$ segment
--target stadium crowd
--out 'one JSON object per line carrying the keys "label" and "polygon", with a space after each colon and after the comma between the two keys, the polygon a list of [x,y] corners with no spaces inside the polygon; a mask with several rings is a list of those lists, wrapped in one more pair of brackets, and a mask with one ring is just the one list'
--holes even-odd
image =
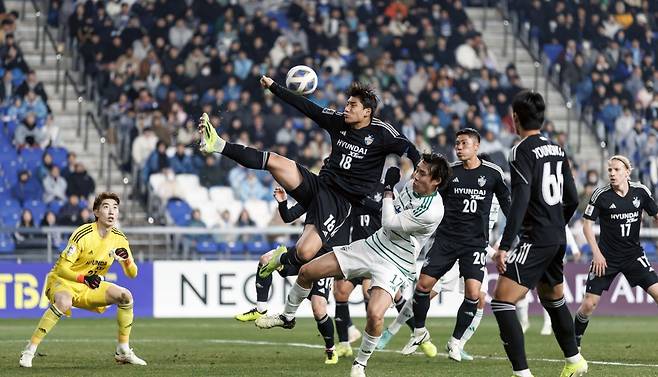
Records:
{"label": "stadium crowd", "polygon": [[[139,172],[138,189],[156,199],[153,215],[168,213],[167,220],[179,225],[232,226],[243,216],[262,225],[263,206],[246,206],[250,202],[270,201],[273,182],[264,174],[250,173],[218,155],[202,156],[197,149],[196,125],[199,114],[207,112],[224,137],[243,144],[276,151],[318,171],[329,147],[325,134],[305,118],[261,89],[257,79],[264,74],[284,83],[287,69],[300,63],[317,70],[320,84],[310,99],[323,106],[341,108],[345,100],[344,91],[355,79],[372,84],[380,95],[379,117],[395,125],[422,150],[432,149],[455,159],[452,147],[455,130],[472,126],[483,134],[481,150],[491,155],[494,161],[507,170],[506,152],[516,139],[508,109],[511,97],[522,88],[515,66],[501,67],[467,16],[462,1],[418,2],[410,8],[404,2],[366,1],[350,4],[328,1],[217,2],[208,0],[182,1],[177,0],[85,2],[70,3],[51,0],[48,15],[49,25],[65,30],[71,45],[78,50],[85,76],[92,79],[105,109],[124,169]],[[658,99],[649,92],[656,79],[655,41],[648,31],[656,30],[655,6],[644,0],[638,8],[610,3],[608,7],[589,5],[576,6],[572,1],[549,2],[510,3],[522,21],[528,23],[554,65],[560,63],[560,80],[570,88],[582,106],[591,105],[608,138],[612,133],[619,151],[632,156],[642,180],[655,190],[658,181],[655,155]],[[212,190],[231,195],[241,205],[204,209],[192,198],[197,195],[213,198]],[[596,171],[581,171],[575,163],[574,170],[583,199],[600,183]],[[544,133],[566,146],[567,135],[556,130],[549,120]],[[538,6],[556,17],[538,18],[532,8]],[[621,76],[626,56],[632,56],[630,74]],[[402,161],[403,171],[408,177],[413,169]],[[621,14],[629,14],[632,22],[620,23]],[[615,21],[619,27],[610,35],[610,22]],[[597,13],[587,23],[580,18]],[[606,69],[598,69],[598,62],[607,62]],[[640,96],[645,101],[630,101]],[[610,54],[609,46],[618,48]],[[614,90],[621,95],[607,95]]]}

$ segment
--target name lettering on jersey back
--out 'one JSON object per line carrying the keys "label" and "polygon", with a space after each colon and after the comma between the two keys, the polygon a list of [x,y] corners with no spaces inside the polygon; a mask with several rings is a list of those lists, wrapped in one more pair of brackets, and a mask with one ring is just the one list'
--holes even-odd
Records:
{"label": "name lettering on jersey back", "polygon": [[539,159],[548,156],[557,156],[564,157],[565,154],[561,147],[557,145],[543,145],[536,148],[532,149],[532,151],[535,155],[536,159]]}
{"label": "name lettering on jersey back", "polygon": [[626,220],[626,223],[632,223],[638,221],[640,216],[640,212],[638,211],[634,211],[636,212],[624,213],[620,213],[610,214],[611,221],[612,220]]}
{"label": "name lettering on jersey back", "polygon": [[344,148],[350,151],[350,156],[353,157],[361,159],[367,154],[368,150],[368,148],[364,148],[359,146],[354,145],[343,140],[339,138],[336,144],[339,147]]}

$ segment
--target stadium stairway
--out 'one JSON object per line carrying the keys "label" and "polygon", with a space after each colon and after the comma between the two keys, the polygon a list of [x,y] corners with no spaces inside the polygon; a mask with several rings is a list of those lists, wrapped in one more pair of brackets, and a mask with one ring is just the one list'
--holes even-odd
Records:
{"label": "stadium stairway", "polygon": [[[8,11],[15,10],[22,14],[17,24],[17,32],[20,38],[19,44],[23,53],[24,57],[30,68],[35,70],[38,78],[44,85],[48,98],[48,104],[51,108],[55,124],[59,127],[59,144],[76,153],[78,161],[84,164],[88,172],[95,179],[97,192],[106,191],[108,187],[106,176],[100,177],[101,163],[105,163],[104,170],[107,171],[108,143],[103,150],[101,159],[100,136],[90,121],[88,127],[88,147],[84,147],[85,123],[85,115],[88,110],[94,111],[94,104],[83,100],[82,106],[81,132],[78,136],[78,99],[73,85],[66,85],[67,106],[63,106],[65,71],[72,66],[69,51],[65,51],[61,57],[59,77],[59,91],[56,93],[57,71],[56,67],[57,59],[57,54],[50,40],[44,37],[43,28],[37,32],[37,20],[36,13],[30,1],[18,0],[6,0],[5,5]],[[122,195],[123,225],[147,225],[147,216],[141,204],[127,197],[130,190],[124,191],[124,175],[113,165],[109,165],[113,168],[109,185],[109,189]],[[47,8],[40,12],[40,24],[44,25]],[[79,75],[71,70],[72,79],[77,80]],[[45,62],[41,61],[42,51],[45,45]],[[57,30],[51,29],[52,37],[57,37]],[[65,46],[56,41],[59,49],[63,50]],[[40,39],[37,47],[36,43],[37,37]]]}
{"label": "stadium stairway", "polygon": [[[516,48],[516,60],[515,65],[525,87],[538,90],[548,101],[546,117],[554,122],[556,130],[566,132],[569,138],[569,144],[575,153],[577,162],[585,169],[594,169],[600,172],[601,166],[601,149],[594,132],[583,122],[582,129],[581,150],[577,151],[578,131],[578,115],[574,108],[568,109],[563,97],[553,85],[547,85],[544,66],[540,64],[536,86],[535,85],[535,62],[521,42],[517,39]],[[480,7],[470,7],[465,10],[476,28],[482,32],[482,37],[489,51],[493,53],[497,61],[499,71],[504,72],[506,66],[513,61],[514,52],[513,35],[510,25],[507,43],[507,55],[503,55],[505,32],[504,20],[498,9],[492,7],[487,9]],[[486,29],[482,30],[482,21],[486,16]],[[569,117],[571,126],[569,130]]]}

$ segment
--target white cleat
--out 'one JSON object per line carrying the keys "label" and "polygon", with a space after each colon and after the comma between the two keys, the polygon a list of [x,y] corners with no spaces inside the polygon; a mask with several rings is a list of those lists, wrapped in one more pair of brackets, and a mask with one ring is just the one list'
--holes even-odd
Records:
{"label": "white cleat", "polygon": [[420,345],[430,339],[430,333],[426,330],[416,336],[413,332],[410,339],[401,352],[404,355],[409,355],[413,354]]}
{"label": "white cleat", "polygon": [[132,349],[127,352],[118,350],[114,356],[116,362],[123,364],[129,364],[146,366],[147,364],[145,361],[136,356]]}
{"label": "white cleat", "polygon": [[35,355],[35,353],[27,349],[26,349],[21,352],[21,356],[19,360],[19,363],[20,367],[31,368],[32,366],[32,361]]}
{"label": "white cleat", "polygon": [[446,350],[448,353],[448,358],[458,362],[461,362],[462,358],[461,351],[459,344],[455,345],[450,343],[449,341],[446,345]]}
{"label": "white cleat", "polygon": [[348,342],[351,343],[352,343],[358,340],[361,336],[361,332],[353,325],[348,328]]}
{"label": "white cleat", "polygon": [[350,376],[351,377],[366,377],[365,370],[365,366],[356,362],[354,362],[351,369]]}
{"label": "white cleat", "polygon": [[255,326],[262,329],[268,329],[276,327],[281,327],[285,329],[291,329],[295,327],[296,319],[289,320],[282,314],[274,314],[270,315],[264,315],[255,320]]}

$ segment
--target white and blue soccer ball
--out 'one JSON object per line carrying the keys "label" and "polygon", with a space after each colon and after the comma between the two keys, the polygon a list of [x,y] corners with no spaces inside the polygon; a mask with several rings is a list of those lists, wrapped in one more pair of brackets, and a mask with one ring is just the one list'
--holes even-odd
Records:
{"label": "white and blue soccer ball", "polygon": [[305,65],[298,65],[291,68],[288,72],[286,78],[286,87],[290,90],[298,94],[307,95],[313,93],[317,87],[318,79],[316,72],[311,68]]}

